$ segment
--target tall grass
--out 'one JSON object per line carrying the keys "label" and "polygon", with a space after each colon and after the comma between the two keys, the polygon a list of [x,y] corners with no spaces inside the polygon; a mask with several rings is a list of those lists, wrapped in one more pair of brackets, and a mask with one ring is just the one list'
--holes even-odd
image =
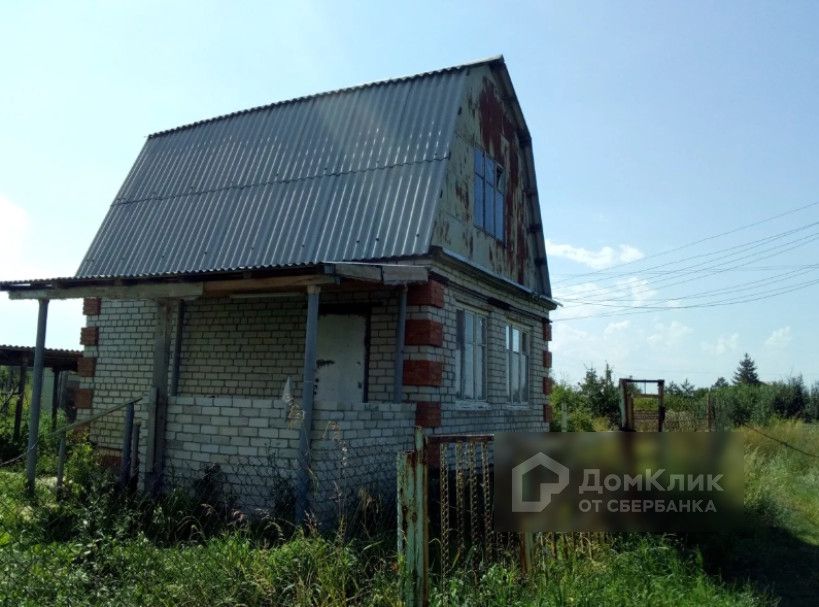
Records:
{"label": "tall grass", "polygon": [[[162,606],[275,606],[399,606],[400,580],[393,532],[357,540],[343,529],[329,534],[291,528],[278,521],[249,521],[234,513],[203,510],[193,496],[176,493],[155,504],[112,492],[110,479],[95,466],[90,453],[77,447],[69,462],[67,495],[58,503],[51,488],[41,482],[33,500],[24,496],[22,476],[16,472],[0,472],[0,605]],[[729,536],[596,535],[577,544],[558,538],[558,546],[544,545],[532,573],[523,577],[513,556],[477,571],[463,570],[445,580],[433,579],[433,605],[516,606],[598,605],[743,606],[814,604],[819,572],[819,471],[816,458],[808,454],[819,445],[817,427],[797,422],[782,422],[756,430],[746,429],[746,503],[750,525],[746,531]]]}

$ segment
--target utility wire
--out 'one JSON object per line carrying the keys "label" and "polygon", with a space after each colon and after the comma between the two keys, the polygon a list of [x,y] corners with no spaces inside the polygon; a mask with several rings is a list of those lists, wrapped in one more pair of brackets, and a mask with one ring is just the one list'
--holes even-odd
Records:
{"label": "utility wire", "polygon": [[[605,269],[607,271],[613,268],[618,268],[627,266],[642,262],[647,259],[651,259],[663,256],[713,240],[764,224],[789,215],[814,207],[819,206],[819,201],[813,203],[790,209],[781,213],[767,217],[757,221],[723,232],[700,239],[636,260],[620,263]],[[596,275],[605,270],[598,270],[590,272],[575,275],[579,277]]]}

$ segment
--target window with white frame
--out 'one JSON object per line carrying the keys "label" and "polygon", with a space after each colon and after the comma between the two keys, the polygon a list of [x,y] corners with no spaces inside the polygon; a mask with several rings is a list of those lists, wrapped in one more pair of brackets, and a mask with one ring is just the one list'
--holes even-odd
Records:
{"label": "window with white frame", "polygon": [[474,224],[485,232],[502,242],[504,230],[504,200],[506,189],[506,176],[502,166],[481,149],[475,147],[474,152]]}
{"label": "window with white frame", "polygon": [[507,394],[510,402],[520,404],[528,402],[529,398],[529,336],[514,325],[506,325],[506,362]]}
{"label": "window with white frame", "polygon": [[458,399],[469,400],[485,400],[486,396],[486,317],[469,310],[462,309],[457,311],[457,345],[455,367],[457,393]]}

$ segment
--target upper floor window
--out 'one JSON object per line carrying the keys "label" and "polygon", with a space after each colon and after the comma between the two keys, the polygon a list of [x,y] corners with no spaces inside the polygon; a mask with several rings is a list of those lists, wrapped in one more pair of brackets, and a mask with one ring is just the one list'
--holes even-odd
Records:
{"label": "upper floor window", "polygon": [[506,188],[506,175],[502,166],[481,149],[475,147],[474,152],[474,222],[476,226],[502,242],[504,230],[504,203]]}
{"label": "upper floor window", "polygon": [[468,310],[457,310],[457,349],[455,355],[455,369],[457,393],[458,398],[466,400],[485,400],[486,396],[486,317]]}
{"label": "upper floor window", "polygon": [[512,325],[506,325],[506,346],[507,394],[511,403],[525,403],[529,401],[529,339],[528,335]]}

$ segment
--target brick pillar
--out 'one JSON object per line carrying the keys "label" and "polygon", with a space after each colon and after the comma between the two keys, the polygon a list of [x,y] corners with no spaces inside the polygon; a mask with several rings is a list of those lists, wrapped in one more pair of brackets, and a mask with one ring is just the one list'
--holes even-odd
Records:
{"label": "brick pillar", "polygon": [[443,385],[443,336],[444,332],[442,311],[445,306],[445,285],[435,280],[431,280],[426,283],[410,286],[407,293],[407,301],[409,309],[404,331],[405,356],[403,370],[403,384],[413,392],[412,388],[417,388],[415,397],[410,399],[415,409],[415,424],[420,427],[433,428],[441,426],[441,411],[440,390]]}

